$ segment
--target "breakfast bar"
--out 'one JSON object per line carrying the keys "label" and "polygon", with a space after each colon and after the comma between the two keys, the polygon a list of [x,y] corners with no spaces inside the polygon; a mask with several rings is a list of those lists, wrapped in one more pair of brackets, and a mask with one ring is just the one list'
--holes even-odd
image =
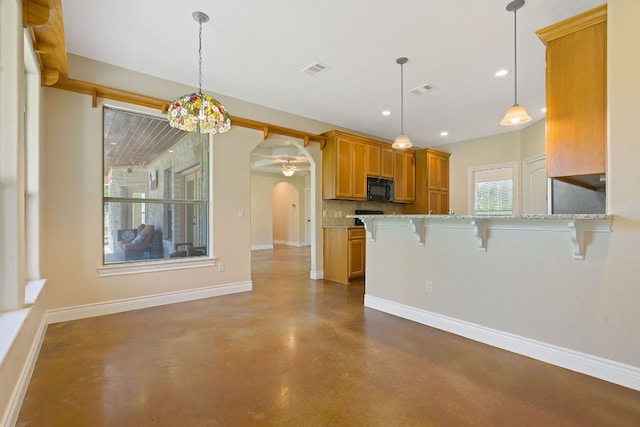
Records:
{"label": "breakfast bar", "polygon": [[579,215],[526,215],[504,216],[430,215],[359,215],[366,229],[366,266],[364,306],[421,323],[465,337],[551,363],[597,376],[599,370],[608,368],[589,355],[584,338],[592,334],[603,288],[602,278],[607,272],[607,252],[612,235],[613,217],[609,215],[583,214]]}

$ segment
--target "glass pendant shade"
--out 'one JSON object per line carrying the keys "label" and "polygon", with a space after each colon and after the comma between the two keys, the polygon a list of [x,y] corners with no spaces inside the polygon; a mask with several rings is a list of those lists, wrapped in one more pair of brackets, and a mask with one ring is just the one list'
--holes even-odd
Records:
{"label": "glass pendant shade", "polygon": [[207,22],[210,18],[204,13],[196,10],[192,15],[194,20],[199,23],[199,92],[182,95],[171,103],[168,109],[167,115],[171,126],[187,132],[193,132],[215,134],[227,132],[231,127],[231,121],[230,116],[225,107],[210,96],[202,93],[202,23]]}
{"label": "glass pendant shade", "polygon": [[176,99],[169,107],[168,114],[170,125],[175,128],[190,132],[207,133],[214,134],[227,132],[231,127],[231,122],[229,114],[224,106],[208,95],[200,93],[190,93],[182,96]]}
{"label": "glass pendant shade", "polygon": [[412,144],[408,136],[404,134],[399,134],[396,138],[392,145],[392,148],[397,149],[404,149],[412,147]]}
{"label": "glass pendant shade", "polygon": [[532,120],[531,116],[527,112],[525,108],[517,104],[515,104],[508,109],[503,119],[501,120],[500,124],[506,126],[523,124],[528,122]]}
{"label": "glass pendant shade", "polygon": [[283,175],[289,177],[293,175],[297,170],[296,166],[292,165],[288,162],[282,166],[282,171]]}

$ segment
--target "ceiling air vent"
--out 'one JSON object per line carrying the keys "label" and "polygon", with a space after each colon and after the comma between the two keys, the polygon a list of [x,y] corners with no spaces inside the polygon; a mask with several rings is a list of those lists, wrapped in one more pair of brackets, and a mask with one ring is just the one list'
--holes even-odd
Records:
{"label": "ceiling air vent", "polygon": [[301,72],[312,76],[316,76],[324,72],[329,70],[331,67],[328,66],[317,61],[313,63],[302,69]]}
{"label": "ceiling air vent", "polygon": [[435,88],[429,83],[426,83],[421,85],[410,90],[408,91],[417,95],[418,95],[426,93],[431,91]]}

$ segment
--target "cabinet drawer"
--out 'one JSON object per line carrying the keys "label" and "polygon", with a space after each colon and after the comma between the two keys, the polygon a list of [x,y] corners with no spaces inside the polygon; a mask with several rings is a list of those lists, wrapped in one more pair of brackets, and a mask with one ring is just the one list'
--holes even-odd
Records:
{"label": "cabinet drawer", "polygon": [[366,236],[366,230],[363,228],[353,228],[349,229],[349,240],[358,239],[364,239]]}

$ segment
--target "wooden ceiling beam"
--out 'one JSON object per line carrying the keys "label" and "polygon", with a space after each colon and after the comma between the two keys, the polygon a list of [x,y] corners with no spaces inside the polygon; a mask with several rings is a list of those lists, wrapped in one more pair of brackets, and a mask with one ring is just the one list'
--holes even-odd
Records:
{"label": "wooden ceiling beam", "polygon": [[42,74],[42,84],[46,86],[53,86],[60,77],[67,77],[68,73],[61,0],[22,0],[23,12],[23,25],[29,29],[34,48],[37,54]]}
{"label": "wooden ceiling beam", "polygon": [[[113,100],[151,108],[159,110],[164,113],[168,111],[168,108],[171,102],[166,100],[149,96],[73,79],[61,78],[51,86],[53,87],[87,95],[92,98],[92,105],[95,109],[97,105],[96,98],[101,98]],[[305,146],[311,141],[320,143],[323,149],[326,137],[319,135],[263,122],[231,115],[232,125],[262,131],[266,138],[270,134],[275,134],[303,139]]]}

